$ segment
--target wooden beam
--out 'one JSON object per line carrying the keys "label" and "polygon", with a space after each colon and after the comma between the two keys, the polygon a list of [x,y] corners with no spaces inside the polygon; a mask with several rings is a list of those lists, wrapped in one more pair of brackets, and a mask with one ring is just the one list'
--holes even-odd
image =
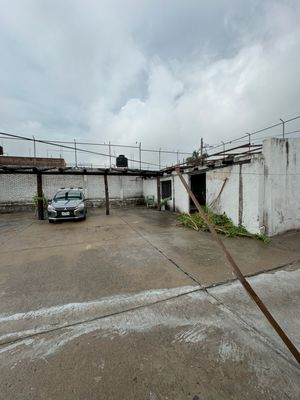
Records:
{"label": "wooden beam", "polygon": [[300,365],[300,354],[298,350],[280,326],[274,318],[263,302],[246,279],[239,268],[232,256],[227,249],[224,244],[220,237],[216,231],[213,225],[209,220],[206,215],[181,173],[179,167],[176,171],[182,183],[189,195],[193,201],[201,216],[207,225],[215,240],[225,255],[233,271],[247,292],[250,297],[256,304],[262,312],[279,336],[290,351]]}
{"label": "wooden beam", "polygon": [[41,173],[37,173],[37,185],[38,207],[38,218],[39,220],[43,220],[44,218],[44,209],[43,198],[42,179],[42,175]]}
{"label": "wooden beam", "polygon": [[115,176],[134,176],[134,177],[138,176],[147,178],[155,177],[162,174],[162,172],[158,171],[106,171],[108,172],[103,171],[81,170],[77,171],[71,170],[45,170],[33,168],[29,169],[9,167],[0,167],[0,174],[35,174],[39,172],[43,175],[84,175],[93,176],[106,175],[104,174]]}
{"label": "wooden beam", "polygon": [[104,174],[104,178],[105,192],[105,197],[106,211],[106,215],[109,215],[109,198],[108,183],[107,174]]}
{"label": "wooden beam", "polygon": [[161,211],[161,196],[160,181],[160,176],[157,176],[157,207],[158,211]]}

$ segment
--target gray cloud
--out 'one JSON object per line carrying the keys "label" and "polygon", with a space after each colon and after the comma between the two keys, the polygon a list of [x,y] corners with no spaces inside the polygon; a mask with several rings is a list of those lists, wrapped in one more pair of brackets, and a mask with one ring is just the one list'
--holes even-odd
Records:
{"label": "gray cloud", "polygon": [[0,0],[1,9],[0,20],[0,129],[18,133],[63,139],[81,138],[130,144],[141,141],[144,146],[191,150],[198,146],[202,135],[208,144],[227,139],[277,121],[279,117],[287,118],[298,112],[300,104],[298,72],[300,68],[300,6],[298,1],[256,1],[250,0],[214,1],[144,0],[76,1]]}

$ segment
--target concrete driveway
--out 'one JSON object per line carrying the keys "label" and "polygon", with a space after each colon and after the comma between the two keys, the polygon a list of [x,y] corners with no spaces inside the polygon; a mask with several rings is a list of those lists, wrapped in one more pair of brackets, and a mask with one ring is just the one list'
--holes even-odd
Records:
{"label": "concrete driveway", "polygon": [[[0,399],[147,399],[152,400],[171,399],[300,399],[300,369],[280,340],[234,278],[222,255],[216,247],[209,233],[200,233],[177,226],[174,214],[141,208],[113,210],[110,216],[105,216],[103,209],[91,210],[86,221],[50,224],[46,221],[36,221],[34,215],[25,213],[0,215]],[[300,320],[299,316],[300,294],[300,232],[275,237],[269,245],[249,239],[225,239],[226,244],[257,291],[296,345],[300,347]]]}

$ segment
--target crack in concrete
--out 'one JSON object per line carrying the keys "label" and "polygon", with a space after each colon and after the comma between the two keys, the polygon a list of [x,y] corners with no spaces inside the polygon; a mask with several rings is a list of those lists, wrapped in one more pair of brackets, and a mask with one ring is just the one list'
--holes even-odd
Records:
{"label": "crack in concrete", "polygon": [[193,281],[202,287],[204,286],[195,278],[181,267],[173,260],[166,255],[163,251],[156,246],[148,239],[137,230],[122,217],[120,217],[133,231],[145,241],[153,248],[158,252],[171,263],[180,271],[190,278]]}
{"label": "crack in concrete", "polygon": [[189,294],[201,291],[204,291],[204,288],[198,286],[193,290],[178,294],[174,296],[169,296],[169,297],[145,304],[141,304],[137,306],[128,308],[120,311],[118,311],[100,316],[97,316],[93,318],[78,321],[71,323],[58,326],[45,330],[43,330],[31,334],[18,337],[12,340],[0,342],[0,346],[5,346],[30,338],[35,337],[39,335],[45,334],[61,330],[62,329],[69,328],[87,323],[88,323],[115,316],[121,315],[129,312],[139,310],[145,308],[171,300],[182,297]]}
{"label": "crack in concrete", "polygon": [[[210,285],[204,286],[195,278],[169,257],[160,249],[156,246],[147,238],[143,235],[124,219],[120,217],[133,231],[158,252],[180,271],[191,279],[195,283],[199,286],[192,290],[152,302],[146,304],[142,304],[119,311],[92,318],[58,326],[49,329],[43,330],[19,337],[15,338],[15,339],[0,343],[0,346],[5,346],[38,336],[54,332],[92,322],[134,311],[153,306],[154,305],[159,304],[197,292],[204,292],[214,300],[218,306],[225,310],[235,318],[240,321],[241,324],[257,336],[275,352],[291,364],[299,368],[298,364],[289,358],[269,340],[269,338],[264,335],[240,316],[237,312],[233,310],[216,296],[210,293],[209,289],[235,282],[238,279],[236,278]],[[271,273],[274,271],[300,263],[300,259],[296,259],[288,263],[269,269],[246,275],[246,277],[251,277],[266,273]],[[32,222],[23,229],[22,232],[32,225],[35,222]],[[8,241],[12,239],[11,237]]]}
{"label": "crack in concrete", "polygon": [[[193,277],[175,262],[166,255],[148,239],[135,229],[125,220],[128,226],[148,243],[174,265],[182,272],[186,275],[192,280],[197,283],[201,286],[203,291],[207,293],[207,295],[213,298],[217,302],[218,306],[225,308],[228,312],[236,318],[245,326],[252,332],[258,335],[260,339],[279,355],[282,357],[292,365],[299,368],[298,364],[286,356],[285,353],[276,347],[274,345],[268,338],[242,318],[241,316],[218,298],[210,293],[208,289],[234,282],[239,281],[237,277],[223,282],[206,286],[203,286],[198,280]],[[294,265],[295,264],[300,263],[300,259],[296,259],[290,262],[273,268],[257,272],[251,274],[245,275],[246,278],[256,276],[265,273],[271,273],[282,268]]]}

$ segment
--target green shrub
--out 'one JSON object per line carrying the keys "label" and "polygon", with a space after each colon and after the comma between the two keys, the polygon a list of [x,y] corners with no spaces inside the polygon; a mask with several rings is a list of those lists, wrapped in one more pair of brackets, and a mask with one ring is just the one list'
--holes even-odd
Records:
{"label": "green shrub", "polygon": [[[231,219],[225,214],[216,214],[211,211],[205,207],[203,207],[203,211],[204,211],[208,219],[213,225],[218,233],[224,234],[227,237],[235,237],[239,236],[243,237],[254,238],[261,240],[264,242],[268,242],[271,240],[267,236],[260,234],[252,234],[246,230],[246,229],[243,225],[238,226],[234,225]],[[177,214],[177,220],[183,225],[191,228],[198,231],[210,231],[207,225],[199,213],[189,214],[185,213]]]}
{"label": "green shrub", "polygon": [[[37,192],[33,197],[33,199],[34,205],[37,210],[38,207],[38,202],[39,196],[38,198]],[[43,201],[43,208],[46,209],[47,209],[47,200],[44,194],[43,194],[41,198]]]}

